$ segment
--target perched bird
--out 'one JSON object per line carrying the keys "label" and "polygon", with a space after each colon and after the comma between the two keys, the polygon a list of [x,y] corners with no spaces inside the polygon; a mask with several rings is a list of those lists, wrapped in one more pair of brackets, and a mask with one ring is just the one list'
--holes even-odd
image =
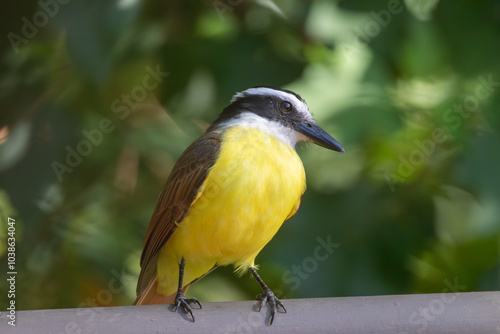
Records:
{"label": "perched bird", "polygon": [[308,141],[335,151],[344,152],[342,146],[321,128],[313,119],[304,100],[297,94],[288,90],[262,86],[248,89],[234,95],[229,105],[218,116],[203,136],[190,145],[177,161],[161,193],[148,227],[141,258],[141,270],[137,287],[137,305],[174,303],[174,311],[180,307],[194,319],[191,304],[202,305],[194,298],[186,298],[185,293],[189,286],[219,266],[233,264],[237,273],[249,270],[264,291],[258,296],[261,308],[267,301],[271,309],[270,324],[278,307],[285,308],[256,272],[255,258],[264,246],[271,240],[285,220],[293,216],[299,207],[306,185],[303,165],[295,150],[296,142]]}

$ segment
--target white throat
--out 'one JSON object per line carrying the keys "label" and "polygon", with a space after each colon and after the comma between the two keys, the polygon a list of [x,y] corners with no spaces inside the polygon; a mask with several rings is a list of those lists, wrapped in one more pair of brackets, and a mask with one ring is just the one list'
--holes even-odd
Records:
{"label": "white throat", "polygon": [[306,140],[305,136],[277,122],[266,119],[251,112],[243,112],[235,118],[228,121],[220,125],[221,128],[228,128],[238,126],[253,128],[259,129],[284,143],[294,149],[298,141]]}

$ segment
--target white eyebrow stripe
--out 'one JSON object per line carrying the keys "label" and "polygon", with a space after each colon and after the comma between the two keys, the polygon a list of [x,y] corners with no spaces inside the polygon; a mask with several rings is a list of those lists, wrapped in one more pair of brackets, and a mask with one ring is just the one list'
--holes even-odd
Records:
{"label": "white eyebrow stripe", "polygon": [[305,118],[312,120],[312,116],[305,102],[299,99],[293,94],[287,92],[266,87],[257,87],[255,88],[250,88],[241,92],[239,92],[233,96],[230,102],[232,103],[236,101],[237,99],[254,95],[269,96],[274,96],[279,98],[291,102],[295,106],[296,110],[302,114]]}
{"label": "white eyebrow stripe", "polygon": [[252,95],[263,95],[274,96],[279,97],[283,99],[290,100],[296,105],[305,103],[300,100],[294,95],[283,91],[270,88],[266,87],[257,87],[255,88],[250,88],[241,92],[239,92],[231,98],[231,103],[239,98]]}

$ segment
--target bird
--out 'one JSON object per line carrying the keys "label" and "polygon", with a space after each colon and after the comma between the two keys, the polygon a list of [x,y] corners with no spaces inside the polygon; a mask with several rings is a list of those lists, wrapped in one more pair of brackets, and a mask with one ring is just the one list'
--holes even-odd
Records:
{"label": "bird", "polygon": [[193,308],[195,304],[201,310],[201,304],[195,297],[187,298],[185,294],[189,286],[202,278],[219,266],[234,265],[236,275],[249,271],[263,290],[257,297],[260,302],[258,312],[267,303],[270,309],[269,325],[272,325],[276,311],[280,308],[286,313],[285,307],[258,274],[255,259],[264,246],[271,240],[283,223],[296,213],[306,188],[305,171],[301,160],[295,149],[297,142],[311,142],[328,149],[344,153],[343,147],[316,123],[304,99],[292,91],[268,86],[256,86],[236,93],[202,136],[193,142],[182,154],[175,164],[159,196],[146,233],[140,261],[141,269],[138,280],[136,305],[163,304],[173,304],[173,311],[181,309],[194,321]]}

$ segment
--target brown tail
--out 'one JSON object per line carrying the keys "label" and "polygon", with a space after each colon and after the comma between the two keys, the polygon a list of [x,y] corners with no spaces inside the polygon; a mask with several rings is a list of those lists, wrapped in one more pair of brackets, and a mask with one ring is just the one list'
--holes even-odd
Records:
{"label": "brown tail", "polygon": [[136,302],[135,300],[134,305],[142,305],[163,304],[174,304],[175,294],[169,295],[171,296],[166,296],[162,295],[157,292],[157,278],[155,277],[148,285],[148,286],[145,290],[141,295],[137,297]]}
{"label": "brown tail", "polygon": [[[176,293],[171,295],[167,296],[162,295],[157,292],[157,278],[155,277],[148,285],[144,292],[135,300],[134,305],[142,305],[165,304],[174,304],[175,296],[176,298]],[[190,283],[183,288],[183,293],[185,293],[190,285]]]}

